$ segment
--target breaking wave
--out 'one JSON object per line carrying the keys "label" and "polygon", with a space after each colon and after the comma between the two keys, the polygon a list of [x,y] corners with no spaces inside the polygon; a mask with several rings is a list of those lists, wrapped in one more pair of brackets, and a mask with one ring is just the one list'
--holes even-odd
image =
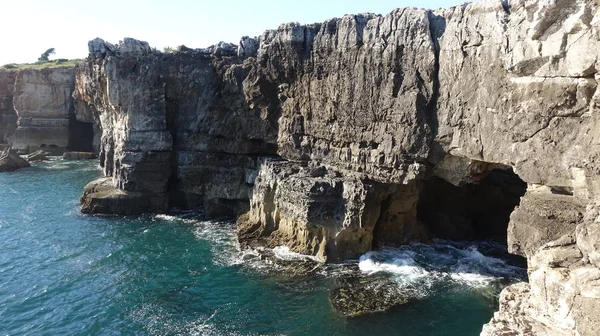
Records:
{"label": "breaking wave", "polygon": [[491,256],[484,255],[481,251],[486,250],[495,253],[502,253],[503,246],[488,242],[475,242],[461,243],[437,240],[432,245],[418,244],[396,248],[385,248],[379,251],[368,252],[359,258],[359,269],[366,274],[386,273],[393,275],[398,283],[404,285],[414,284],[418,282],[425,282],[429,286],[436,282],[445,282],[450,281],[476,288],[490,286],[497,282],[522,280],[525,276],[525,268],[510,264],[505,260]]}

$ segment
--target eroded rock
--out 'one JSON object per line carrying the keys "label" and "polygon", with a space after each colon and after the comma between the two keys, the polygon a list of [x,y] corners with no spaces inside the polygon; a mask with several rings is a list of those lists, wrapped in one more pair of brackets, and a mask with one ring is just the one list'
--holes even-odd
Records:
{"label": "eroded rock", "polygon": [[364,179],[359,176],[344,176],[335,170],[322,167],[303,167],[297,164],[288,162],[268,162],[263,165],[257,178],[249,212],[238,219],[238,228],[240,241],[245,244],[252,244],[257,240],[272,247],[283,245],[288,246],[295,252],[318,256],[321,260],[334,261],[356,258],[372,249],[374,238],[380,246],[402,244],[414,241],[426,241],[429,237],[427,230],[417,221],[416,210],[418,195],[418,184],[382,184]]}
{"label": "eroded rock", "polygon": [[9,148],[4,148],[0,153],[0,172],[4,172],[17,170],[23,168],[30,167],[29,162],[21,157],[14,151]]}

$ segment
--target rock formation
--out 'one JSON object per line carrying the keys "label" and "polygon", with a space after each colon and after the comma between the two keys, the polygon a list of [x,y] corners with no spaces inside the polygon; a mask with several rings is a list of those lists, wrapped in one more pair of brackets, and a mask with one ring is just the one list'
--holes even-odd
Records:
{"label": "rock formation", "polygon": [[134,213],[144,211],[165,211],[171,206],[191,208],[202,205],[209,217],[238,214],[239,235],[243,244],[280,245],[330,261],[355,257],[375,247],[443,236],[458,239],[507,230],[509,251],[527,258],[530,282],[511,286],[502,293],[500,310],[484,329],[483,335],[549,334],[554,335],[596,335],[599,321],[593,313],[600,303],[600,223],[598,120],[598,64],[600,8],[593,0],[488,0],[442,10],[398,9],[385,16],[351,15],[314,25],[285,24],[255,39],[243,38],[237,50],[227,43],[203,50],[186,49],[170,55],[155,51],[143,42],[127,39],[115,46],[98,39],[91,42],[88,63],[77,69],[76,97],[87,106],[102,128],[101,159],[106,177],[87,186],[82,200],[84,212]]}
{"label": "rock formation", "polygon": [[28,161],[22,158],[14,151],[9,148],[5,148],[0,151],[0,172],[7,172],[17,170],[22,168],[31,167]]}
{"label": "rock formation", "polygon": [[[203,206],[209,216],[233,216],[247,209],[252,185],[263,157],[275,156],[276,150],[278,108],[272,101],[277,99],[274,86],[255,72],[255,60],[235,63],[227,57],[221,58],[203,51],[192,50],[173,54],[165,54],[152,50],[147,43],[129,39],[115,46],[98,39],[90,43],[90,57],[87,65],[78,68],[76,96],[91,107],[103,130],[100,151],[100,159],[106,176],[112,176],[113,187],[132,197],[151,198],[160,206],[153,208],[143,207],[136,211],[166,211],[170,205],[192,208]],[[84,211],[90,212],[97,197],[102,195],[87,191],[84,200]],[[108,212],[120,213],[119,209],[102,208]]]}
{"label": "rock formation", "polygon": [[43,150],[55,155],[61,154],[68,149],[75,150],[90,151],[94,149],[93,138],[95,133],[100,134],[99,129],[94,129],[95,121],[88,112],[89,108],[80,102],[75,106],[72,96],[75,82],[75,74],[74,67],[67,64],[44,67],[24,66],[5,70],[0,68],[0,143],[10,144],[14,150],[24,154],[39,150]]}
{"label": "rock formation", "polygon": [[0,70],[0,144],[7,144],[12,143],[12,140],[17,123],[17,117],[13,105],[13,100],[14,84],[16,72],[9,70]]}

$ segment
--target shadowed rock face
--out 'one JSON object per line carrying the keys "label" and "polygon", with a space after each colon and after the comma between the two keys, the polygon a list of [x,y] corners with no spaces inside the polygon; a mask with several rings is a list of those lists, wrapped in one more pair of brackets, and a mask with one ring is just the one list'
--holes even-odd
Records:
{"label": "shadowed rock face", "polygon": [[[590,314],[600,303],[598,280],[600,253],[598,165],[598,91],[599,7],[593,0],[526,0],[508,1],[488,0],[437,11],[399,9],[385,16],[351,15],[314,25],[285,24],[254,39],[244,38],[237,50],[229,44],[171,54],[156,53],[146,43],[128,39],[116,46],[100,40],[91,41],[89,62],[77,70],[76,98],[91,107],[91,115],[102,126],[101,159],[108,179],[87,188],[83,211],[127,212],[118,199],[159,199],[144,211],[165,211],[169,206],[192,207],[203,205],[209,216],[234,215],[249,210],[238,219],[240,238],[244,244],[287,245],[295,251],[316,255],[327,261],[352,258],[376,246],[424,241],[440,233],[419,222],[419,202],[434,177],[460,188],[479,183],[494,169],[512,169],[528,187],[519,207],[509,216],[508,243],[513,252],[527,257],[531,283],[512,286],[502,294],[500,310],[484,329],[483,335],[513,334],[596,335],[599,320]],[[483,205],[493,207],[493,197]],[[507,222],[509,208],[502,210]]]}
{"label": "shadowed rock face", "polygon": [[[190,208],[203,206],[208,216],[234,216],[247,209],[250,190],[263,157],[276,155],[278,107],[272,102],[277,99],[274,86],[263,76],[256,72],[256,63],[252,58],[236,64],[236,59],[228,56],[219,57],[200,51],[189,51],[176,54],[165,54],[152,50],[147,43],[126,38],[122,44],[115,46],[100,40],[90,42],[90,56],[88,64],[78,68],[78,80],[75,94],[77,99],[92,107],[93,118],[99,120],[102,131],[100,158],[106,176],[112,176],[113,187],[143,197],[163,198],[162,204]],[[103,212],[121,213],[121,206],[113,209],[102,207]],[[87,193],[90,202],[83,202],[93,208],[94,193]],[[154,210],[146,207],[137,212]],[[165,211],[167,206],[161,207],[157,211]]]}
{"label": "shadowed rock face", "polygon": [[17,117],[13,105],[13,101],[14,83],[16,72],[8,70],[0,70],[0,143],[5,144],[12,143],[12,139],[17,125]]}

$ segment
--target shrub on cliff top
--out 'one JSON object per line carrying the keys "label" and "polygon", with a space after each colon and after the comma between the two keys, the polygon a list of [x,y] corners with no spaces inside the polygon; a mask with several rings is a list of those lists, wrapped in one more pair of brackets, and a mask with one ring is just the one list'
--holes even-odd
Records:
{"label": "shrub on cliff top", "polygon": [[50,55],[55,54],[55,48],[50,48],[46,50],[38,59],[39,62],[45,62],[49,61],[49,57]]}

